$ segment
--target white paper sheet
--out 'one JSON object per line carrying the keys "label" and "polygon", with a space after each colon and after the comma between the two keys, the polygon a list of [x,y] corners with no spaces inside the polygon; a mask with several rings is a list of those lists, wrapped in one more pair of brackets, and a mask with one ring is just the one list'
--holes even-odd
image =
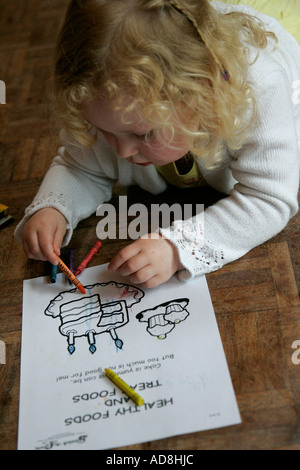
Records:
{"label": "white paper sheet", "polygon": [[[240,417],[217,325],[205,277],[199,277],[186,283],[173,278],[167,283],[154,289],[141,289],[133,286],[122,277],[107,272],[106,265],[86,269],[79,277],[86,289],[86,296],[70,286],[63,274],[58,274],[56,284],[49,284],[49,278],[43,277],[23,281],[23,311],[19,429],[18,449],[107,449],[240,423]],[[112,369],[144,398],[145,404],[138,407],[105,376],[104,368]]]}

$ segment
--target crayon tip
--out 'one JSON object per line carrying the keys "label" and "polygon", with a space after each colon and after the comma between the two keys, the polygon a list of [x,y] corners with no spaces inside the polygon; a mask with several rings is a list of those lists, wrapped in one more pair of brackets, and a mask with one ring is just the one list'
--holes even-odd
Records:
{"label": "crayon tip", "polygon": [[82,285],[80,284],[81,285],[77,285],[77,288],[84,294],[86,294],[86,291]]}
{"label": "crayon tip", "polygon": [[136,398],[135,396],[135,401],[138,406],[142,406],[144,403],[144,399],[141,397],[137,396]]}

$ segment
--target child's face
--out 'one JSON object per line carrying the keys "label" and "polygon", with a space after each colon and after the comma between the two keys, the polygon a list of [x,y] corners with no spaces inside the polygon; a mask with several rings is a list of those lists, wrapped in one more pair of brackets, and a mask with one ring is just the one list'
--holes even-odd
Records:
{"label": "child's face", "polygon": [[158,166],[162,166],[170,162],[176,161],[182,157],[188,152],[189,148],[186,138],[182,136],[174,136],[170,143],[170,132],[166,131],[166,145],[156,139],[153,133],[154,128],[147,122],[140,123],[134,111],[125,114],[131,124],[124,123],[122,120],[121,112],[115,110],[108,101],[102,100],[89,102],[84,109],[84,116],[90,123],[100,130],[106,140],[116,151],[119,157],[127,160],[131,163],[146,166],[153,164]]}

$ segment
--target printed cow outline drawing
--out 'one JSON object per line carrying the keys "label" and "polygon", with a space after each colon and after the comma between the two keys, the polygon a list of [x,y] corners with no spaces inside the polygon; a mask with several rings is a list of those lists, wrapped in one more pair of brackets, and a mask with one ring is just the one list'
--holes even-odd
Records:
{"label": "printed cow outline drawing", "polygon": [[62,335],[67,337],[68,346],[68,350],[71,355],[75,352],[75,338],[86,336],[89,344],[89,350],[93,355],[96,350],[96,343],[95,336],[106,332],[109,333],[115,344],[118,349],[122,348],[123,342],[116,333],[116,329],[124,326],[129,321],[128,310],[135,304],[141,301],[145,294],[141,289],[131,285],[112,281],[97,283],[85,286],[87,293],[85,296],[74,296],[75,289],[60,292],[55,298],[51,300],[44,312],[46,316],[60,317],[61,323],[59,327],[59,331]]}
{"label": "printed cow outline drawing", "polygon": [[[129,309],[144,298],[145,292],[139,288],[129,284],[113,281],[84,285],[87,294],[78,296],[78,291],[74,288],[61,292],[51,300],[44,312],[45,315],[54,318],[60,317],[61,324],[58,329],[61,335],[67,337],[67,348],[70,354],[75,353],[75,339],[81,337],[86,337],[89,345],[89,350],[93,355],[97,349],[96,344],[96,336],[107,332],[113,340],[117,349],[122,349],[123,341],[118,336],[116,329],[121,328],[129,322]],[[190,315],[186,308],[189,302],[189,298],[179,298],[164,302],[154,307],[139,312],[135,317],[140,322],[147,323],[146,331],[151,335],[164,340],[177,324],[185,320]]]}

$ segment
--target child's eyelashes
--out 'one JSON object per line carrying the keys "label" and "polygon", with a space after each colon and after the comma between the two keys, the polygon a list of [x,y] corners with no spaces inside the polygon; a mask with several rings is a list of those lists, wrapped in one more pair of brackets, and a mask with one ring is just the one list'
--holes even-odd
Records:
{"label": "child's eyelashes", "polygon": [[[149,131],[142,134],[139,134],[135,132],[128,132],[126,137],[137,139],[144,144],[149,144],[153,142],[154,140],[155,134],[155,130],[153,129]],[[109,144],[113,146],[113,142],[114,143],[116,138],[116,134],[106,131],[102,129],[98,128],[101,132],[106,140],[107,140]],[[124,135],[126,134],[125,132]]]}
{"label": "child's eyelashes", "polygon": [[148,142],[150,140],[154,137],[154,130],[150,130],[150,131],[144,134],[136,134],[137,137],[144,142]]}

